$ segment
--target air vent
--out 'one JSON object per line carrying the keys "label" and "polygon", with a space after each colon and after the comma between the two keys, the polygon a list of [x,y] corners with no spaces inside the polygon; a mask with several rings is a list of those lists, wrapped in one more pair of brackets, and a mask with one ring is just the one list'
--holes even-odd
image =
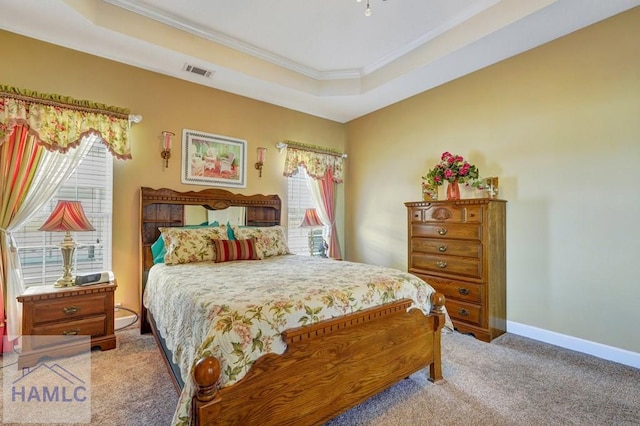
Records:
{"label": "air vent", "polygon": [[206,78],[210,78],[214,75],[214,71],[207,70],[203,68],[197,66],[186,64],[185,65],[183,69],[183,70]]}

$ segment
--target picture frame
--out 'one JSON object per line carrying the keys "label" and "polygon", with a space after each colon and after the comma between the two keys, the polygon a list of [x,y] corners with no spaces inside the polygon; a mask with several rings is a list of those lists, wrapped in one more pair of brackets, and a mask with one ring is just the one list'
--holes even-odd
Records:
{"label": "picture frame", "polygon": [[240,188],[246,188],[247,162],[247,144],[246,140],[188,129],[183,129],[182,142],[181,182],[187,184],[216,186]]}

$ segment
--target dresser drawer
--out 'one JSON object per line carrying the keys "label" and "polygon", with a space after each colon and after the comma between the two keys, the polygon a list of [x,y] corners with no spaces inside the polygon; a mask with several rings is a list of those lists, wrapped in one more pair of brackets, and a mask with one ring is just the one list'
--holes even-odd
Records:
{"label": "dresser drawer", "polygon": [[481,304],[482,300],[482,294],[483,284],[470,283],[466,282],[437,278],[430,276],[419,274],[415,274],[433,287],[437,291],[443,294],[447,300],[457,300]]}
{"label": "dresser drawer", "polygon": [[411,264],[413,269],[423,270],[456,275],[462,275],[477,278],[482,278],[482,263],[479,259],[469,258],[464,258],[449,256],[441,256],[415,253],[411,253]]}
{"label": "dresser drawer", "polygon": [[477,305],[460,302],[453,300],[446,300],[445,304],[447,311],[452,319],[453,320],[458,320],[477,325],[481,326],[481,307]]}
{"label": "dresser drawer", "polygon": [[106,308],[105,305],[106,293],[96,294],[97,295],[69,297],[51,301],[49,300],[34,303],[34,311],[33,320],[36,325],[65,319],[69,319],[104,313]]}
{"label": "dresser drawer", "polygon": [[480,224],[446,224],[424,223],[413,223],[411,226],[412,237],[419,237],[455,239],[466,239],[481,240],[482,236],[482,228]]}
{"label": "dresser drawer", "polygon": [[433,254],[445,254],[466,257],[481,258],[482,246],[479,242],[473,242],[454,240],[419,238],[413,238],[411,241],[411,251],[415,252]]}
{"label": "dresser drawer", "polygon": [[480,223],[482,220],[482,206],[478,205],[464,206],[433,205],[428,207],[415,207],[411,209],[412,219],[413,222],[434,222],[461,223]]}
{"label": "dresser drawer", "polygon": [[[92,317],[70,321],[64,321],[57,323],[53,323],[34,327],[33,332],[34,336],[31,337],[31,347],[34,349],[45,346],[49,344],[53,344],[54,340],[47,338],[47,336],[62,336],[87,335],[93,337],[102,336],[106,334],[106,323],[107,315],[103,314]],[[37,337],[42,335],[42,338]]]}

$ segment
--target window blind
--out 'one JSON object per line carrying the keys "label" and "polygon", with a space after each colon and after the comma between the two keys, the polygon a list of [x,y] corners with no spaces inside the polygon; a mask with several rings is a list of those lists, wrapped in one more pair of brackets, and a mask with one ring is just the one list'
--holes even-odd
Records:
{"label": "window blind", "polygon": [[314,207],[310,192],[306,180],[307,174],[305,168],[299,168],[298,174],[291,176],[287,178],[288,186],[287,198],[288,206],[288,247],[292,253],[303,255],[311,256],[309,244],[309,228],[300,228],[306,209]]}

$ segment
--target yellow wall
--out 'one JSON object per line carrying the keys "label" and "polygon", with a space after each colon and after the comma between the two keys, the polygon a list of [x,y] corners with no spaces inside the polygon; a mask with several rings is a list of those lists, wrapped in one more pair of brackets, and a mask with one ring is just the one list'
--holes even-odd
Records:
{"label": "yellow wall", "polygon": [[[48,93],[54,93],[129,108],[134,113],[144,116],[143,122],[132,127],[132,160],[124,161],[114,160],[113,235],[113,270],[118,280],[116,300],[122,302],[123,306],[138,310],[139,300],[138,244],[139,188],[145,186],[156,188],[165,187],[180,190],[198,190],[206,187],[181,184],[180,173],[181,152],[180,145],[182,128],[186,128],[248,140],[247,187],[243,189],[225,188],[240,193],[278,194],[286,203],[286,178],[282,175],[284,156],[274,146],[276,142],[287,139],[334,148],[343,151],[345,147],[345,125],[195,84],[52,45],[6,32],[0,30],[0,43],[2,50],[0,77],[2,84]],[[160,135],[164,129],[176,133],[169,167],[164,170],[160,152],[161,141]],[[253,167],[258,146],[268,147],[262,179]],[[343,234],[343,211],[338,211],[337,218],[339,235]],[[285,205],[282,222],[286,225],[287,210]],[[342,199],[342,185],[338,195]]]}
{"label": "yellow wall", "polygon": [[462,155],[478,166],[482,176],[500,176],[501,198],[507,199],[507,320],[640,353],[640,341],[637,327],[640,317],[640,192],[637,186],[637,168],[640,158],[640,7],[349,123],[347,127],[349,164],[346,188],[346,252],[349,259],[407,269],[406,211],[403,202],[420,200],[420,177],[435,164],[443,150]]}

